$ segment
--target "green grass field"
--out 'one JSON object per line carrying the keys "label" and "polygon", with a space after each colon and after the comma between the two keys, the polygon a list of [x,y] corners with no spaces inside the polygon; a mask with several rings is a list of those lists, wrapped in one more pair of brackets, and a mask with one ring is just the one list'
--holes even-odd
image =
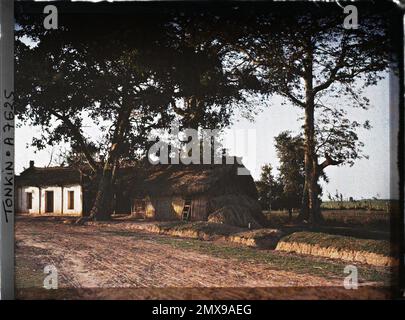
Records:
{"label": "green grass field", "polygon": [[389,212],[392,208],[396,206],[397,202],[398,201],[392,200],[364,199],[366,200],[346,201],[326,201],[322,202],[321,207],[324,210],[359,210],[376,211],[380,211]]}
{"label": "green grass field", "polygon": [[[322,214],[325,221],[324,226],[343,227],[353,227],[373,230],[390,231],[391,219],[395,219],[396,215],[394,211],[384,210],[347,209],[332,209],[333,205],[329,205],[330,209],[322,209]],[[270,226],[277,227],[285,225],[291,222],[287,211],[264,211],[264,213]],[[294,211],[293,214],[293,219],[298,218],[298,212]]]}

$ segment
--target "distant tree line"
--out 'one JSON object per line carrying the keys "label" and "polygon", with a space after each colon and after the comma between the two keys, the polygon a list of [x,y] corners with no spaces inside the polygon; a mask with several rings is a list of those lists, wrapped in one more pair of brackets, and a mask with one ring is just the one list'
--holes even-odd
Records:
{"label": "distant tree line", "polygon": [[301,135],[293,136],[290,131],[284,131],[275,138],[275,145],[280,165],[278,168],[278,175],[274,175],[272,171],[273,169],[271,165],[267,164],[263,166],[260,178],[256,183],[259,195],[259,200],[263,210],[288,210],[291,217],[292,210],[300,208],[302,203],[303,189],[305,181],[304,168],[304,141]]}

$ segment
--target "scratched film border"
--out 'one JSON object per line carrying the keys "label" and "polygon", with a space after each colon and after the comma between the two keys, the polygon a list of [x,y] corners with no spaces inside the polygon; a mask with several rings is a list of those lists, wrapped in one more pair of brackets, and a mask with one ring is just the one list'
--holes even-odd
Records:
{"label": "scratched film border", "polygon": [[[0,176],[1,190],[0,195],[1,199],[0,234],[0,299],[14,299],[14,293],[14,183],[13,179],[14,169],[14,124],[13,101],[13,83],[14,79],[13,58],[13,17],[14,13],[13,4],[14,0],[0,0],[0,28],[1,32],[0,41],[0,91],[1,95],[0,99],[2,111],[0,115],[1,166],[1,172]],[[398,155],[400,162],[400,183],[401,187],[400,194],[400,216],[401,218],[399,238],[401,242],[401,264],[402,272],[404,271],[404,210],[403,163],[404,150],[402,145],[404,136],[403,127],[403,110],[398,113],[395,111],[392,115],[392,120],[397,120],[397,115],[401,119],[399,140]],[[394,97],[395,93],[399,93],[399,98],[398,107],[403,103],[403,69],[400,79],[401,83],[393,85],[391,82],[390,89],[395,104],[398,97]],[[402,273],[400,277],[402,290],[405,288],[405,279]],[[396,137],[397,129],[393,128],[391,139]],[[397,168],[392,168],[391,174],[398,174]],[[397,158],[396,152],[390,156]],[[394,87],[399,84],[400,89]],[[404,55],[401,53],[402,61]],[[392,188],[396,187],[391,185]]]}
{"label": "scratched film border", "polygon": [[14,113],[13,109],[14,71],[14,0],[2,0],[0,4],[0,96],[1,111],[0,113],[0,129],[1,167],[0,180],[1,188],[0,195],[1,199],[0,232],[0,299],[5,300],[14,299]]}

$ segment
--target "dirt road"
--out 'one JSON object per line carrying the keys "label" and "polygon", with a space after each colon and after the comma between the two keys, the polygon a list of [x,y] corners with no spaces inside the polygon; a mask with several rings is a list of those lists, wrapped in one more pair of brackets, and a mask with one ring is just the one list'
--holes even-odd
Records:
{"label": "dirt road", "polygon": [[[58,288],[136,288],[157,287],[162,288],[185,287],[287,287],[330,286],[341,287],[344,279],[328,279],[312,275],[272,269],[268,264],[217,257],[196,251],[179,249],[167,243],[171,237],[149,233],[139,230],[129,232],[116,227],[112,230],[105,226],[82,226],[67,224],[57,221],[24,217],[18,217],[16,224],[16,256],[17,272],[17,285],[23,287],[42,286],[43,272],[44,265],[52,264],[58,269]],[[35,278],[31,283],[27,284],[26,278]],[[182,238],[175,241],[187,241]]]}

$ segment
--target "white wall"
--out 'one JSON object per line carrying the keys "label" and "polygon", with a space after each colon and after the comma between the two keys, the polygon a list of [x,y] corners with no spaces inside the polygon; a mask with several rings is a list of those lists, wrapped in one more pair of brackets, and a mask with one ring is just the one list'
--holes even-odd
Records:
{"label": "white wall", "polygon": [[[73,186],[67,186],[63,188],[63,214],[76,215],[81,215],[82,213],[83,208],[82,203],[82,189],[80,185],[75,185]],[[68,191],[73,191],[74,193],[74,209],[68,209]]]}
{"label": "white wall", "polygon": [[51,212],[46,212],[46,196],[45,196],[47,191],[53,191],[54,201],[54,209],[52,213],[57,214],[61,214],[62,204],[62,188],[57,186],[49,186],[47,187],[42,187],[41,190],[41,210],[40,212],[44,214],[48,214]]}
{"label": "white wall", "polygon": [[[33,214],[38,214],[39,212],[39,203],[40,205],[39,199],[40,201],[39,194],[39,188],[37,187],[19,187],[17,191],[18,202],[17,211],[21,212]],[[32,209],[28,209],[27,206],[27,194],[28,192],[32,193]]]}
{"label": "white wall", "polygon": [[[47,186],[40,189],[37,187],[27,186],[29,187],[19,187],[17,190],[17,212],[21,213],[40,214],[53,215],[51,214],[64,215],[82,215],[83,211],[83,203],[82,188],[80,185],[62,186]],[[46,212],[46,191],[53,191],[54,195],[54,208],[53,212]],[[68,191],[74,191],[74,209],[68,209]],[[31,192],[33,194],[32,199],[32,209],[27,209],[27,192]],[[63,198],[62,195],[62,189],[63,191]]]}

